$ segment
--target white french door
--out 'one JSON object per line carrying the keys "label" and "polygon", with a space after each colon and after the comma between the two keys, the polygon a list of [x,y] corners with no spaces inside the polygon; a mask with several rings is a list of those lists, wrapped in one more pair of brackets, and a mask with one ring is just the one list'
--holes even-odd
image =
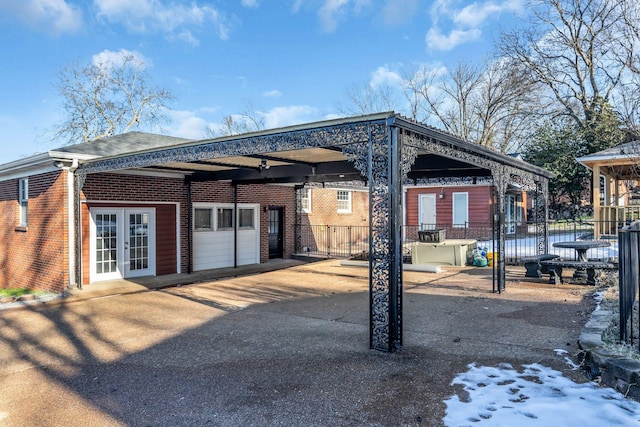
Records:
{"label": "white french door", "polygon": [[91,230],[90,247],[91,281],[109,280],[142,276],[155,275],[155,209],[151,208],[119,209],[115,208],[93,208],[91,212]]}

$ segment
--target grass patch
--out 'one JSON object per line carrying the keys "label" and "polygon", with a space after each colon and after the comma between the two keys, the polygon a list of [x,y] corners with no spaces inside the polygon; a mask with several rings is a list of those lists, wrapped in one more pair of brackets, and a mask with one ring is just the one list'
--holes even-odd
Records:
{"label": "grass patch", "polygon": [[17,288],[11,288],[7,289],[0,289],[0,297],[19,297],[24,295],[35,294],[37,295],[48,294],[48,292],[29,290],[31,289]]}

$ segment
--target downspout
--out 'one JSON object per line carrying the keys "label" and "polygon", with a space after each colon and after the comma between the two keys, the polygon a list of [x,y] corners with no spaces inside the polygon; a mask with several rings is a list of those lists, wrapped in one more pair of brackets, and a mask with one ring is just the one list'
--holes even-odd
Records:
{"label": "downspout", "polygon": [[234,255],[234,268],[238,268],[238,252],[237,248],[238,238],[238,184],[234,182],[233,186],[234,190],[234,222],[233,220],[234,228],[234,241],[233,245]]}
{"label": "downspout", "polygon": [[192,201],[192,182],[189,178],[187,181],[187,247],[188,245],[187,252],[187,273],[190,274],[193,272],[192,264],[193,238],[193,221],[192,214],[193,210]]}
{"label": "downspout", "polygon": [[66,201],[68,233],[67,239],[68,241],[68,273],[69,279],[68,288],[72,288],[78,285],[76,274],[76,239],[79,239],[76,228],[75,191],[75,184],[74,173],[78,166],[78,159],[73,159],[70,165],[60,162],[56,162],[55,165],[61,168],[66,175]]}

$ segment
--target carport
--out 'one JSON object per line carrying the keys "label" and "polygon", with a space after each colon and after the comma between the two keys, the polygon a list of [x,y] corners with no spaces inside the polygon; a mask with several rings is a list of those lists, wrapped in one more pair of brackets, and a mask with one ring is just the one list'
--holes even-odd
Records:
{"label": "carport", "polygon": [[[253,133],[199,141],[85,161],[75,171],[76,236],[79,231],[80,205],[79,195],[87,175],[94,173],[133,170],[147,170],[185,173],[187,183],[195,181],[230,181],[235,184],[285,183],[302,185],[315,182],[364,181],[369,190],[369,214],[370,234],[369,263],[370,347],[377,350],[394,351],[402,346],[402,185],[423,178],[457,178],[490,177],[494,185],[494,231],[499,253],[495,278],[498,292],[505,289],[505,193],[509,183],[516,183],[534,195],[533,216],[538,254],[547,251],[547,230],[546,226],[549,172],[519,160],[461,140],[451,135],[390,112],[319,122]],[[75,240],[76,260],[81,258],[81,240],[78,236]],[[76,277],[81,277],[78,262]]]}

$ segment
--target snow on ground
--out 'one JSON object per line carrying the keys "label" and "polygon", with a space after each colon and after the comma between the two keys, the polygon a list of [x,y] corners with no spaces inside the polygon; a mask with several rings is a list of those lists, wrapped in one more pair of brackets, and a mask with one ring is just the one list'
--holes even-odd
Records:
{"label": "snow on ground", "polygon": [[519,427],[536,426],[572,427],[577,426],[586,427],[629,426],[640,425],[640,403],[628,399],[611,388],[598,386],[595,382],[580,384],[572,381],[553,369],[535,363],[523,366],[523,371],[518,371],[509,364],[503,364],[497,367],[489,367],[469,365],[469,371],[457,375],[451,384],[463,386],[445,402],[447,407],[444,423],[447,427],[478,426],[515,426]]}
{"label": "snow on ground", "polygon": [[[509,239],[505,241],[506,257],[516,257],[532,256],[537,254],[537,237],[525,237],[527,238]],[[576,259],[576,250],[568,248],[554,248],[552,243],[576,240],[577,236],[573,233],[565,233],[563,234],[554,234],[549,236],[548,241],[548,249],[549,253],[558,255],[565,259]],[[611,246],[602,248],[595,248],[588,251],[589,258],[613,258],[618,257],[618,245],[617,240],[610,240]],[[493,241],[484,241],[478,240],[477,245],[482,248],[486,247],[489,251],[493,251]]]}

